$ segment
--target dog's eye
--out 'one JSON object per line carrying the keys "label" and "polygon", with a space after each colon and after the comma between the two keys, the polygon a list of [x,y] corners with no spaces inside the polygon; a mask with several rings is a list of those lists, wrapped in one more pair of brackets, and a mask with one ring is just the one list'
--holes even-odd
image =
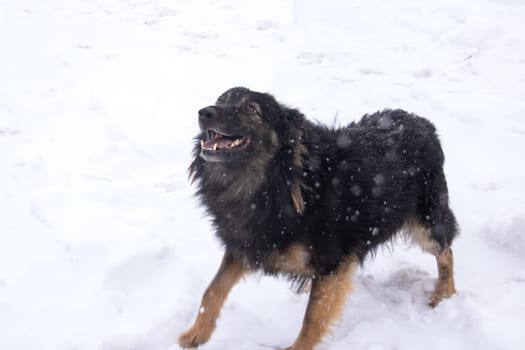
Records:
{"label": "dog's eye", "polygon": [[243,106],[243,108],[244,112],[248,114],[255,114],[257,111],[257,109],[255,105],[251,103],[248,103]]}

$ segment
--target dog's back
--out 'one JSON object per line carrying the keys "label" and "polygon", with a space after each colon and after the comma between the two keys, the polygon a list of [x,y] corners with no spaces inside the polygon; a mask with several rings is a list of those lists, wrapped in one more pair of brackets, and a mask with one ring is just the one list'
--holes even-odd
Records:
{"label": "dog's back", "polygon": [[307,186],[311,191],[305,190],[307,206],[304,229],[317,251],[317,260],[334,263],[349,255],[355,255],[360,261],[378,245],[390,239],[398,232],[417,227],[431,232],[430,242],[420,242],[428,250],[432,245],[432,253],[437,254],[449,246],[457,232],[456,221],[448,206],[448,190],[443,171],[443,153],[434,127],[428,120],[400,110],[387,110],[370,115],[366,115],[358,122],[337,130],[311,124],[308,131],[308,145],[309,157],[307,163],[311,173],[306,177]]}

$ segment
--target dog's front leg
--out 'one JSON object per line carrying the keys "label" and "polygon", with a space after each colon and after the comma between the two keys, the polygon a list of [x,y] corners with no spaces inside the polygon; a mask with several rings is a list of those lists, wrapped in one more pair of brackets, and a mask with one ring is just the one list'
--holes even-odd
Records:
{"label": "dog's front leg", "polygon": [[329,331],[330,326],[340,317],[347,295],[352,289],[351,275],[355,269],[356,264],[353,262],[343,263],[336,271],[328,275],[317,277],[313,279],[310,295],[301,331],[293,345],[283,350],[312,350],[322,339]]}
{"label": "dog's front leg", "polygon": [[233,257],[230,253],[226,252],[219,269],[216,275],[203,295],[198,315],[192,327],[182,334],[179,338],[179,343],[182,348],[194,348],[208,341],[215,327],[217,318],[219,317],[220,311],[224,302],[232,288],[241,278],[247,272],[247,268],[238,260]]}

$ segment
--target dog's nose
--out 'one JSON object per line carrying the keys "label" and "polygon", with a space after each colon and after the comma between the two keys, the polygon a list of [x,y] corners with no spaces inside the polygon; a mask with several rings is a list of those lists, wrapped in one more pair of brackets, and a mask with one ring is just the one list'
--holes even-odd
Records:
{"label": "dog's nose", "polygon": [[218,114],[216,108],[212,106],[210,106],[199,110],[199,120],[202,121],[211,120],[216,119]]}

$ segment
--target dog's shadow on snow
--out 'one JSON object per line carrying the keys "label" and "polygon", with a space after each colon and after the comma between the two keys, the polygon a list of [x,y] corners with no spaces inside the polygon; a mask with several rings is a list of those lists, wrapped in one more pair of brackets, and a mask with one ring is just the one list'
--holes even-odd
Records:
{"label": "dog's shadow on snow", "polygon": [[[420,305],[427,305],[428,298],[436,282],[436,277],[431,275],[427,271],[411,266],[407,266],[395,271],[384,279],[378,279],[370,274],[361,275],[356,277],[356,293],[352,296],[357,297],[362,297],[373,300],[374,304],[378,303],[390,307],[394,307],[401,306],[405,308],[409,305],[419,306]],[[365,301],[360,303],[368,304]]]}

